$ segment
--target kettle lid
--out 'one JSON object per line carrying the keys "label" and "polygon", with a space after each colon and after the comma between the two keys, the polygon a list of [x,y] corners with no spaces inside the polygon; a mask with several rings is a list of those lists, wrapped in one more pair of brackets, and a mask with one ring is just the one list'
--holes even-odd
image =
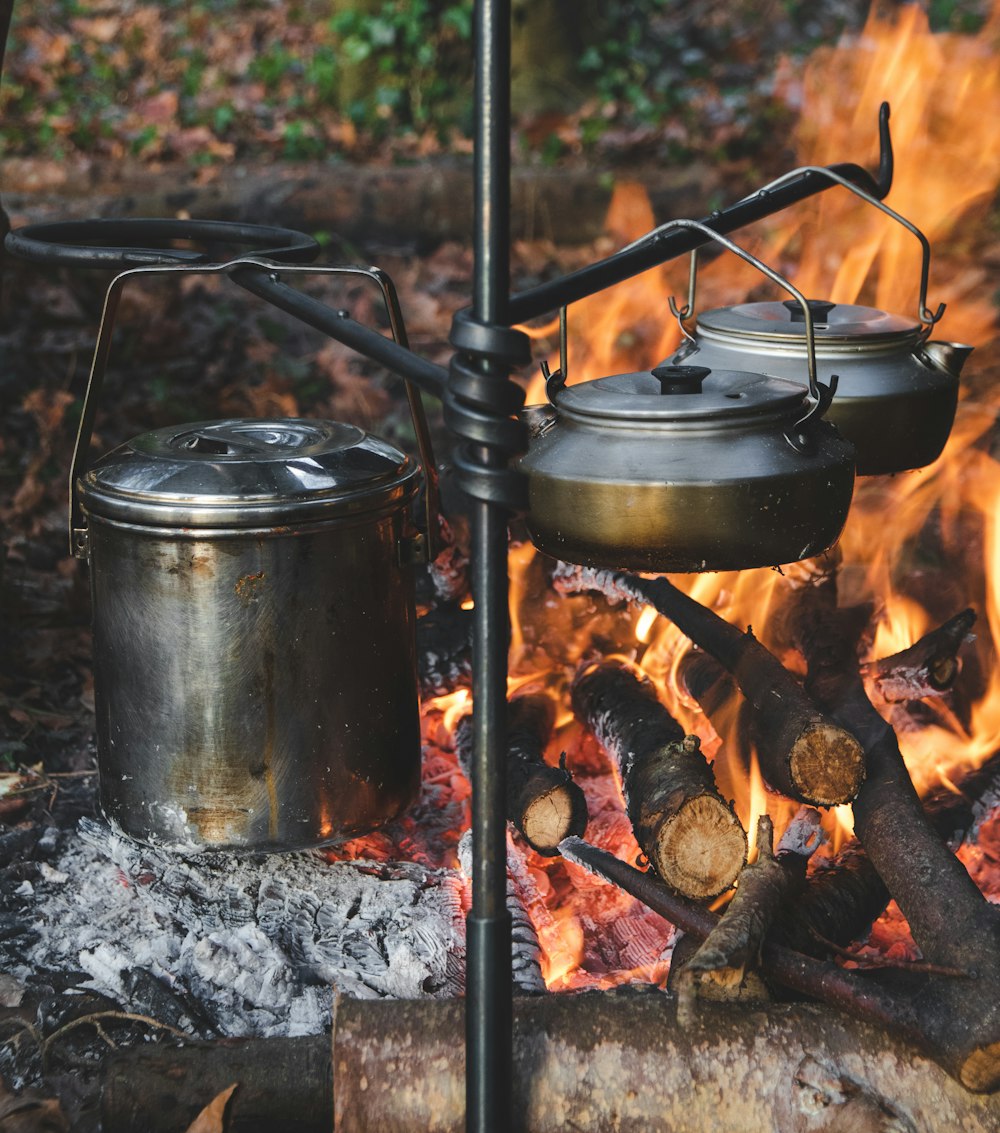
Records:
{"label": "kettle lid", "polygon": [[782,415],[802,405],[806,392],[804,386],[787,380],[745,371],[715,370],[700,366],[663,364],[650,371],[609,376],[565,387],[555,397],[559,411],[575,416],[647,423],[701,423],[715,421],[736,422],[765,415]]}
{"label": "kettle lid", "polygon": [[79,481],[80,499],[86,511],[113,519],[164,526],[244,527],[280,521],[307,521],[376,510],[415,492],[416,462],[393,446],[355,426],[332,421],[305,419],[250,419],[239,418],[167,427],[140,435],[97,460]]}
{"label": "kettle lid", "polygon": [[[865,306],[808,300],[817,342],[886,346],[913,342],[922,334],[921,324],[912,319]],[[798,301],[783,301],[747,303],[706,311],[697,315],[698,330],[707,336],[736,340],[747,339],[792,342],[805,341],[805,323],[803,313]]]}

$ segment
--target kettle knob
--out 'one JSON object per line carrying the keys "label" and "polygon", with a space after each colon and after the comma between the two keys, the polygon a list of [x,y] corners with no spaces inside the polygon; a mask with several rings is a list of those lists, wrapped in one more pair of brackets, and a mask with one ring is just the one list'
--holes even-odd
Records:
{"label": "kettle knob", "polygon": [[650,372],[660,383],[660,394],[697,394],[701,392],[702,383],[711,372],[710,367],[665,364],[656,367]]}
{"label": "kettle knob", "polygon": [[[829,301],[807,299],[806,303],[815,322],[825,323],[830,312],[837,304]],[[792,323],[805,323],[805,317],[800,303],[795,299],[783,301],[783,306],[790,311]]]}

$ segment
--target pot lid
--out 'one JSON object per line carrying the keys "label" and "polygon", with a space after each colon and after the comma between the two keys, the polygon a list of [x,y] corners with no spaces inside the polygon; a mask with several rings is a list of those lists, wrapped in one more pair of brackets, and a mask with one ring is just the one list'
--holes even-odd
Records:
{"label": "pot lid", "polygon": [[555,396],[558,409],[577,416],[647,423],[660,422],[690,423],[739,421],[766,415],[780,416],[803,404],[806,391],[801,384],[746,371],[714,370],[701,366],[664,364],[649,371],[610,376],[566,387]]}
{"label": "pot lid", "polygon": [[[818,343],[849,343],[854,346],[867,344],[883,346],[908,343],[920,335],[922,326],[914,320],[872,308],[848,304],[835,304],[824,301],[808,300],[813,319],[814,334]],[[711,337],[767,339],[776,341],[805,343],[805,323],[800,304],[794,300],[748,303],[706,311],[697,316],[697,329]]]}
{"label": "pot lid", "polygon": [[350,424],[309,419],[232,419],[168,427],[141,435],[100,458],[78,481],[83,508],[104,517],[169,526],[253,526],[280,520],[310,521],[374,510],[415,491],[416,462],[391,445]]}

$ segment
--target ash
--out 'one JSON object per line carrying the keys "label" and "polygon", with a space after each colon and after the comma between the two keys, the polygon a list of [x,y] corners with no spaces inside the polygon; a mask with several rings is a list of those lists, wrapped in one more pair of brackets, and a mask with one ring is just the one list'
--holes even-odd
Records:
{"label": "ash", "polygon": [[46,831],[47,853],[7,902],[7,909],[27,930],[0,940],[1,970],[30,986],[56,973],[72,973],[69,982],[105,995],[127,1011],[142,1011],[194,1035],[273,1037],[318,1033],[328,1026],[332,989],[355,998],[454,996],[463,991],[465,882],[459,871],[398,862],[330,861],[318,853],[250,857],[208,852],[187,858],[132,842],[102,823],[83,817],[75,831]]}

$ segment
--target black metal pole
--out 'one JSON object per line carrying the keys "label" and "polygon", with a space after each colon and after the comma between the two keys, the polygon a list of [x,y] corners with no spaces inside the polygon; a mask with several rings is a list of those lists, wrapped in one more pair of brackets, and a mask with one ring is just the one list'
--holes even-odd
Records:
{"label": "black metal pole", "polygon": [[[474,603],[473,682],[474,741],[472,775],[472,903],[467,922],[466,1057],[466,1133],[508,1133],[511,1121],[512,1029],[511,922],[506,906],[505,752],[507,655],[509,642],[507,509],[493,501],[474,499],[472,515],[472,582]],[[473,319],[495,327],[509,327],[510,135],[510,0],[477,0],[475,7],[475,139]],[[486,468],[502,466],[506,459],[487,444],[471,450],[475,459]],[[476,365],[484,377],[505,381],[508,369],[482,357]]]}

